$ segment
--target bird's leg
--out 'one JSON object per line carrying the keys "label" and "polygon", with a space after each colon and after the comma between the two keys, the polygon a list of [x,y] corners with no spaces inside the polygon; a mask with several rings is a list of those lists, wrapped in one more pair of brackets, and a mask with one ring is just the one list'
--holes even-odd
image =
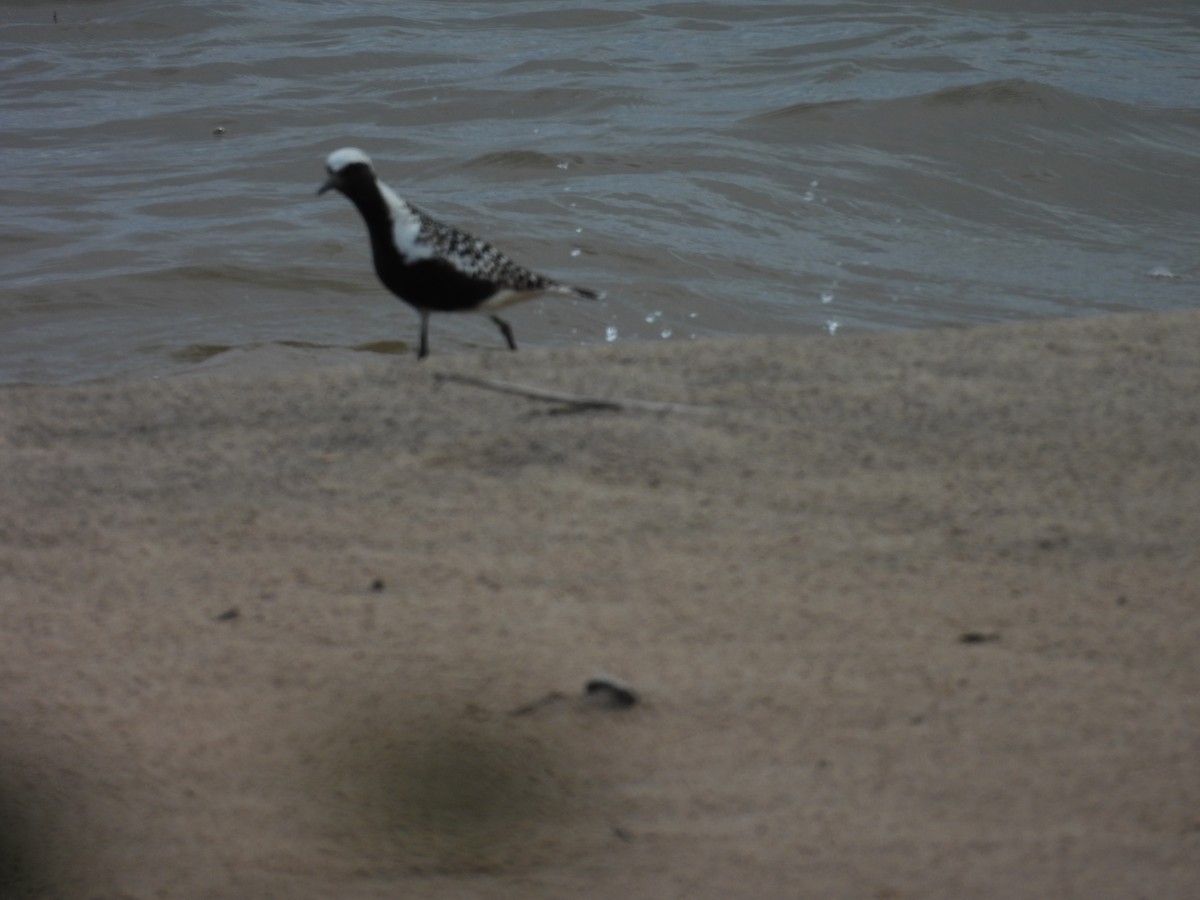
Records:
{"label": "bird's leg", "polygon": [[429,312],[425,310],[419,310],[420,318],[421,322],[420,327],[420,340],[418,354],[418,360],[423,359],[429,355],[428,341]]}
{"label": "bird's leg", "polygon": [[511,327],[507,322],[494,315],[488,317],[497,325],[505,339],[510,350],[516,351],[517,348]]}

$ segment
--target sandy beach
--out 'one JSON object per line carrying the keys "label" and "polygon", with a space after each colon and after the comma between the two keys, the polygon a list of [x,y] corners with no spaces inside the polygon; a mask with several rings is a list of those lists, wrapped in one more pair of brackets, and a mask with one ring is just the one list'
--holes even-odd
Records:
{"label": "sandy beach", "polygon": [[[396,358],[297,350],[282,374],[273,350],[222,354],[183,378],[0,390],[0,452],[4,471],[0,560],[0,895],[7,898],[844,898],[1192,898],[1200,885],[1200,315],[1186,312],[888,334],[656,343]],[[578,407],[496,392],[444,376],[476,377],[584,395],[687,405],[675,411]],[[582,691],[601,672],[631,684],[640,702],[617,709]]]}

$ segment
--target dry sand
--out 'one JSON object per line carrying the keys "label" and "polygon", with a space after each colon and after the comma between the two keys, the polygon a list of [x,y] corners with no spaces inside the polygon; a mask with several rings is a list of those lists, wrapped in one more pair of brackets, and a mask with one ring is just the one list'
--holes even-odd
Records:
{"label": "dry sand", "polygon": [[[1000,327],[800,340],[771,338],[396,359],[364,358],[287,374],[259,374],[254,358],[221,357],[189,379],[0,390],[0,449],[4,475],[0,590],[0,895],[101,900],[156,898],[1193,898],[1200,886],[1200,314],[1158,314]],[[704,405],[708,414],[576,411],[434,378],[453,371],[570,391]],[[643,701],[629,710],[605,709],[578,699],[585,680],[604,670],[629,681]]]}

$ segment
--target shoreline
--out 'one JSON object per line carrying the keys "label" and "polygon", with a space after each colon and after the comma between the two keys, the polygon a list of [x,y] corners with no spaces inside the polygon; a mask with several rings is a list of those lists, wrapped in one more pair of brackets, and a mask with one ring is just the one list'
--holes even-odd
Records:
{"label": "shoreline", "polygon": [[[176,378],[0,388],[0,455],[7,478],[0,569],[0,855],[17,859],[28,896],[215,897],[584,896],[1186,897],[1200,878],[1198,640],[1200,448],[1200,312],[1117,315],[1012,325],[814,337],[739,338],[389,359],[279,372],[268,354]],[[705,415],[570,409],[436,378],[440,372],[576,393],[706,407]],[[627,710],[586,703],[582,686],[602,671],[628,682],[642,700]]]}

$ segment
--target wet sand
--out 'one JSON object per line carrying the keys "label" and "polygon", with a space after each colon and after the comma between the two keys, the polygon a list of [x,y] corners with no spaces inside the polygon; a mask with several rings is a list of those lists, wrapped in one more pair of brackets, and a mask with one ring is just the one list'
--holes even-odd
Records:
{"label": "wet sand", "polygon": [[[273,351],[218,357],[185,379],[0,390],[0,455],[5,475],[0,580],[0,894],[58,898],[546,897],[1189,898],[1200,881],[1200,556],[1200,314],[1154,314],[1000,327],[813,339],[765,338],[433,357],[425,363],[312,353],[309,367],[278,374]],[[708,411],[647,412],[573,408],[437,379],[452,372],[570,392],[697,405]],[[641,702],[621,710],[581,698],[584,682],[603,671],[630,682]]]}

